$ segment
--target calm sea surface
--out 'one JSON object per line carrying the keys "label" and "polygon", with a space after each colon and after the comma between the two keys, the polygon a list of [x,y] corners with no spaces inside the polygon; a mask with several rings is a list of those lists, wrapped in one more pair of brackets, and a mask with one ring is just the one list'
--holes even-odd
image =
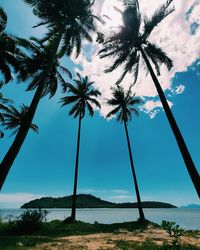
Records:
{"label": "calm sea surface", "polygon": [[[185,229],[200,230],[200,208],[193,209],[179,208],[173,209],[144,209],[145,216],[149,220],[159,224],[163,220],[174,221],[178,224]],[[111,223],[134,221],[138,218],[138,209],[108,209],[77,209],[77,219],[80,220],[91,223],[97,221],[100,223],[110,224]],[[56,219],[62,220],[69,216],[70,216],[70,209],[47,209],[48,212],[47,219],[49,221]],[[0,209],[0,218],[5,221],[10,218],[14,218],[20,215],[24,210],[22,209]]]}

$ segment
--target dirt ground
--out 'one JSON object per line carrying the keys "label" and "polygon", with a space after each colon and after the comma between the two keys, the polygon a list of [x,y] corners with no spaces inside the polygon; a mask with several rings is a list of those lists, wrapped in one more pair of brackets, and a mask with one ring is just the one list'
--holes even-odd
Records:
{"label": "dirt ground", "polygon": [[[124,229],[120,229],[113,233],[108,233],[92,234],[84,236],[70,236],[59,238],[58,237],[57,242],[51,243],[47,243],[39,245],[34,248],[36,250],[117,250],[116,242],[121,240],[131,242],[141,243],[147,240],[151,240],[155,243],[161,245],[165,241],[170,242],[170,238],[164,230],[158,229],[149,228],[144,231],[137,230],[139,231],[130,232]],[[200,231],[193,237],[187,237],[185,236],[181,237],[181,242],[184,244],[189,244],[200,248]]]}

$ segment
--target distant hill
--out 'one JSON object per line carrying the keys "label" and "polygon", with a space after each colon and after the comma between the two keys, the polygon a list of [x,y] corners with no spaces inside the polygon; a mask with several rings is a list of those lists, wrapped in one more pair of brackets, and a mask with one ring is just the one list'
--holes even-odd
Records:
{"label": "distant hill", "polygon": [[[137,208],[137,203],[115,203],[107,201],[102,200],[92,195],[83,194],[79,194],[78,196],[77,194],[77,208]],[[27,208],[25,209],[32,208],[71,208],[72,204],[72,196],[65,196],[67,197],[54,198],[50,197],[46,197],[38,199],[33,200],[21,206],[21,208]],[[142,202],[143,208],[177,208],[174,205],[167,203],[151,201],[145,201],[147,202]]]}
{"label": "distant hill", "polygon": [[200,208],[200,205],[198,204],[190,204],[188,205],[182,206],[179,208]]}

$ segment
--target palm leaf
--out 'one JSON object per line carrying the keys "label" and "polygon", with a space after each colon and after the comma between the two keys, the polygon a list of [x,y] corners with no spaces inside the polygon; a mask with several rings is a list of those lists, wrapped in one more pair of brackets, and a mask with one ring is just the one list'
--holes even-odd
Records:
{"label": "palm leaf", "polygon": [[0,33],[4,30],[5,30],[7,23],[7,15],[3,9],[3,8],[0,7]]}
{"label": "palm leaf", "polygon": [[99,108],[101,107],[100,103],[94,98],[92,97],[97,97],[101,93],[97,90],[93,89],[93,82],[90,82],[87,76],[86,77],[82,77],[78,72],[77,74],[77,78],[73,80],[75,84],[67,83],[66,87],[68,92],[74,94],[71,96],[67,96],[63,97],[60,101],[62,104],[62,106],[69,105],[67,104],[75,103],[71,108],[69,112],[69,115],[74,115],[74,118],[78,117],[80,114],[82,119],[83,118],[85,114],[86,108],[88,109],[90,115],[93,116],[94,112],[93,109],[93,105],[94,105]]}
{"label": "palm leaf", "polygon": [[144,31],[143,38],[146,40],[156,26],[166,17],[176,9],[173,8],[169,9],[170,4],[174,1],[172,0],[168,0],[162,5],[161,5],[159,9],[155,11],[155,12],[151,18],[149,20],[146,16],[144,19],[144,23],[145,23],[144,27]]}
{"label": "palm leaf", "polygon": [[135,105],[140,103],[140,99],[135,97],[135,94],[131,94],[130,87],[129,89],[126,93],[123,87],[118,85],[116,88],[112,88],[112,98],[108,100],[107,99],[107,104],[111,106],[114,106],[114,109],[113,109],[108,113],[106,117],[109,118],[114,115],[118,116],[117,117],[117,121],[122,122],[127,122],[131,120],[132,116],[132,112],[135,112],[133,113],[138,114],[137,110],[134,107]]}
{"label": "palm leaf", "polygon": [[158,74],[159,72],[159,64],[165,64],[169,70],[173,67],[173,63],[172,61],[161,48],[153,44],[149,43],[148,43],[147,47],[144,48],[145,51],[148,56],[152,61],[156,67],[157,69]]}

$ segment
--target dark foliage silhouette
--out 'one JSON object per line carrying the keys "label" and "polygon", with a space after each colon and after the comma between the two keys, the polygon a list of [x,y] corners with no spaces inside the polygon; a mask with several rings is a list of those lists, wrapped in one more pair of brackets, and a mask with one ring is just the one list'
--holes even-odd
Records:
{"label": "dark foliage silhouette", "polygon": [[128,123],[131,119],[133,113],[137,115],[139,115],[138,111],[137,110],[134,106],[141,103],[141,100],[133,95],[132,96],[131,89],[130,89],[126,92],[121,85],[116,87],[117,88],[113,88],[112,97],[111,99],[107,100],[107,104],[111,106],[113,106],[113,108],[106,117],[109,118],[114,115],[116,115],[116,120],[124,124],[129,154],[131,167],[134,183],[136,194],[138,206],[139,215],[139,219],[140,221],[144,221],[145,220],[144,213],[142,207],[141,201],[136,173],[133,161],[132,153],[131,144],[128,131]]}
{"label": "dark foliage silhouette", "polygon": [[124,1],[125,5],[125,9],[123,13],[123,20],[124,24],[120,32],[110,37],[104,42],[104,46],[100,53],[100,58],[109,57],[117,58],[111,67],[104,72],[111,72],[123,64],[124,68],[123,73],[117,83],[120,84],[127,73],[133,73],[133,84],[137,81],[138,73],[142,57],[154,83],[163,106],[165,112],[183,158],[189,174],[195,188],[200,198],[200,177],[189,152],[172,112],[169,106],[162,88],[152,67],[152,63],[154,65],[157,75],[160,75],[160,65],[165,64],[169,71],[173,65],[172,61],[159,46],[150,42],[149,37],[157,25],[162,22],[165,17],[172,13],[174,9],[169,7],[173,0],[168,0],[153,14],[151,18],[143,17],[140,12],[138,2],[134,0],[129,1]]}
{"label": "dark foliage silhouette", "polygon": [[93,106],[95,106],[99,108],[101,107],[99,102],[98,102],[96,98],[100,95],[100,92],[92,87],[93,83],[89,81],[88,77],[82,77],[78,74],[77,73],[78,78],[74,80],[75,84],[75,85],[68,83],[67,86],[68,93],[70,93],[73,95],[66,96],[61,99],[62,106],[73,104],[69,112],[69,115],[79,119],[78,128],[77,150],[76,153],[75,171],[74,180],[74,185],[72,203],[72,210],[71,214],[70,221],[74,221],[76,218],[76,208],[77,188],[78,177],[79,155],[80,144],[81,132],[81,123],[87,109],[91,118],[94,114],[94,110]]}

